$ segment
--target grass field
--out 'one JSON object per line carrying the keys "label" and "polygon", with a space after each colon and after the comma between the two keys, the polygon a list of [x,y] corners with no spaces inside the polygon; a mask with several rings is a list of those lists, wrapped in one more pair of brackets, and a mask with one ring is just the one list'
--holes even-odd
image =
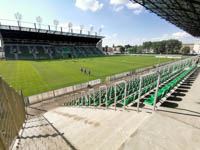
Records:
{"label": "grass field", "polygon": [[[85,82],[89,80],[92,80],[105,77],[111,75],[136,69],[157,64],[159,61],[159,59],[152,56],[114,56],[110,57],[85,58],[73,60],[63,60],[41,61],[0,61],[0,75],[11,85],[17,90],[19,90],[19,87],[22,87],[24,96],[28,96],[55,89],[61,88],[72,85]],[[86,68],[91,70],[91,76],[81,73],[80,69],[81,67]],[[170,59],[161,58],[159,63],[169,61]]]}

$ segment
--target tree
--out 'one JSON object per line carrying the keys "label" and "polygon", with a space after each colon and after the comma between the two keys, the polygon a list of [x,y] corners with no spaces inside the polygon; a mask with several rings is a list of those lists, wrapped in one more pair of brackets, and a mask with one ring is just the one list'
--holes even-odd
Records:
{"label": "tree", "polygon": [[132,47],[128,49],[128,51],[130,54],[134,54],[137,53],[137,45],[133,46]]}
{"label": "tree", "polygon": [[108,52],[108,45],[105,46],[105,51]]}
{"label": "tree", "polygon": [[152,42],[150,41],[146,41],[148,42],[144,42],[142,46],[144,50],[145,48],[146,52],[147,52],[151,51],[149,50],[152,49]]}
{"label": "tree", "polygon": [[128,51],[129,48],[131,48],[131,45],[127,44],[129,45],[125,45],[124,47],[126,52],[127,51]]}
{"label": "tree", "polygon": [[191,49],[190,48],[189,46],[186,46],[182,48],[182,53],[187,54],[189,54]]}
{"label": "tree", "polygon": [[152,49],[154,50],[154,53],[180,53],[180,50],[182,46],[182,42],[181,42],[178,40],[174,39],[170,39],[170,40],[157,41],[153,42],[144,42],[142,47],[143,47],[144,50],[149,51]]}
{"label": "tree", "polygon": [[170,54],[171,53],[180,53],[181,48],[182,46],[182,42],[178,40],[174,39],[170,39],[171,40],[168,40],[167,46]]}
{"label": "tree", "polygon": [[160,53],[160,43],[158,42],[153,42],[152,45],[152,47],[154,51],[154,53]]}
{"label": "tree", "polygon": [[103,51],[106,52],[108,52],[108,46],[107,44],[104,48],[103,46]]}
{"label": "tree", "polygon": [[125,48],[121,45],[116,46],[119,48],[120,48],[120,52],[123,53],[125,52]]}

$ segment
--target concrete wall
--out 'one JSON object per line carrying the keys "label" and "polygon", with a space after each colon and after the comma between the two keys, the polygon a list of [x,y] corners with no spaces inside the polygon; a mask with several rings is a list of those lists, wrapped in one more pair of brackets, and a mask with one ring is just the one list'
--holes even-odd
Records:
{"label": "concrete wall", "polygon": [[88,85],[95,86],[93,85],[97,85],[101,83],[101,79],[97,79],[97,80],[90,81],[88,82],[75,85],[59,89],[43,93],[31,96],[28,97],[29,103],[30,104],[38,103],[39,102],[49,99],[60,96],[73,92],[78,90],[83,89],[88,87]]}

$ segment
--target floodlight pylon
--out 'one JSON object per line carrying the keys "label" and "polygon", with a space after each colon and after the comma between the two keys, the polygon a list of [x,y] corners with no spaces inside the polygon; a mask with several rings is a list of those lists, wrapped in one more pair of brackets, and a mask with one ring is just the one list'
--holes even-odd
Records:
{"label": "floodlight pylon", "polygon": [[15,18],[17,21],[19,28],[21,25],[22,15],[18,12],[14,14]]}

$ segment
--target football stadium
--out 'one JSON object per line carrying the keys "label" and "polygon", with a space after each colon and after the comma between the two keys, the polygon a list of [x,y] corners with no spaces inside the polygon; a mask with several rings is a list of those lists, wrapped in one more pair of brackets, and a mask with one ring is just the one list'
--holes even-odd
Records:
{"label": "football stadium", "polygon": [[[198,150],[200,146],[200,68],[200,49],[196,50],[198,46],[190,43],[182,44],[185,42],[198,40],[200,36],[200,0],[194,0],[113,0],[107,1],[91,0],[76,0],[76,2],[60,2],[69,6],[69,10],[73,11],[68,16],[79,16],[73,22],[86,21],[88,17],[90,22],[96,21],[102,23],[104,19],[108,22],[114,17],[102,15],[111,7],[117,18],[129,14],[137,20],[141,17],[145,23],[145,17],[151,17],[152,22],[141,29],[146,35],[145,29],[158,25],[157,32],[161,29],[167,33],[172,24],[177,31],[182,30],[173,35],[166,34],[159,38],[151,38],[151,40],[138,40],[141,44],[132,45],[130,40],[126,44],[122,44],[124,40],[117,39],[117,33],[110,36],[101,31],[107,26],[102,25],[96,33],[92,24],[87,30],[81,24],[78,28],[71,23],[59,25],[58,19],[53,21],[54,25],[44,25],[41,16],[36,17],[36,23],[22,20],[22,15],[18,12],[14,14],[15,20],[10,20],[4,16],[0,16],[0,150],[131,150],[164,150],[168,149],[175,150]],[[25,5],[16,1],[13,10],[6,10],[2,7],[11,4],[7,2],[2,3],[0,13],[16,11],[15,7],[22,10],[29,8],[25,16],[32,17],[29,11],[34,8],[34,14],[40,10],[45,16],[43,9],[34,7],[36,3],[31,1]],[[39,6],[46,9],[56,8],[56,16],[62,11],[62,6],[56,2],[48,3],[39,2]],[[122,32],[126,33],[125,37],[134,36],[131,30],[121,27]],[[92,16],[96,18],[98,14],[102,20],[91,20]],[[158,34],[152,31],[153,36]],[[161,23],[154,21],[160,19]],[[70,5],[75,5],[76,9]],[[120,14],[124,10],[124,15]],[[140,15],[141,11],[145,14]],[[133,29],[136,35],[137,31]]]}

